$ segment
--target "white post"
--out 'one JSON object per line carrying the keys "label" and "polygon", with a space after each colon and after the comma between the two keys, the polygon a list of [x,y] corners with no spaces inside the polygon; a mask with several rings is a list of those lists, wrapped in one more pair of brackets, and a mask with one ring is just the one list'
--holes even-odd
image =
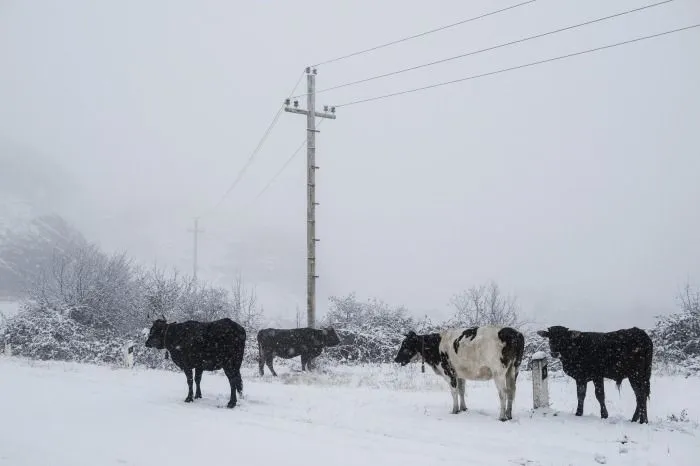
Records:
{"label": "white post", "polygon": [[125,367],[132,368],[134,364],[134,342],[127,342],[124,348],[124,352],[123,354]]}
{"label": "white post", "polygon": [[535,353],[531,358],[531,371],[533,387],[533,408],[536,409],[549,407],[548,380],[548,375],[546,354],[541,351]]}

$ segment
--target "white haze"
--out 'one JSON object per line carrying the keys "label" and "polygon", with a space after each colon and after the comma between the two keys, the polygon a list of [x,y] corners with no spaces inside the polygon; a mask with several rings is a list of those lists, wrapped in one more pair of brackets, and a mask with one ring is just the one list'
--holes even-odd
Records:
{"label": "white haze", "polygon": [[[539,322],[601,329],[650,324],[654,315],[675,310],[674,296],[687,280],[700,281],[700,131],[700,30],[696,29],[594,54],[363,105],[338,109],[338,120],[324,122],[318,137],[318,305],[325,310],[328,296],[353,292],[408,306],[413,312],[445,316],[450,295],[491,278],[518,297],[526,315]],[[285,112],[240,185],[214,209],[306,65],[516,3],[504,0],[424,2],[399,0],[342,2],[94,1],[33,2],[7,0],[0,3],[0,140],[5,155],[31,154],[37,178],[55,177],[53,203],[90,238],[110,250],[126,249],[143,263],[192,269],[192,218],[201,214],[200,276],[226,285],[238,269],[249,282],[258,284],[267,314],[291,318],[305,306],[305,163],[304,151],[256,203],[251,201],[305,137],[305,118]],[[535,4],[318,69],[319,88],[450,56],[640,6],[644,1],[538,0]],[[318,107],[481,73],[700,22],[700,2],[677,0],[669,5],[443,65],[318,95]]]}

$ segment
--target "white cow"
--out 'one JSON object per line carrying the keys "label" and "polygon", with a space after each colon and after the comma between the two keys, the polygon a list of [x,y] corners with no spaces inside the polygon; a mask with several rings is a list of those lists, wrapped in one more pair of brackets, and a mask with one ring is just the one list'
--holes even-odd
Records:
{"label": "white cow", "polygon": [[512,405],[516,390],[516,381],[524,350],[524,337],[520,332],[510,327],[485,326],[481,327],[447,329],[441,333],[418,335],[412,331],[406,334],[395,360],[403,366],[413,361],[422,360],[430,366],[435,373],[445,378],[450,385],[453,402],[452,414],[466,410],[465,395],[465,379],[486,381],[494,379],[498,392],[500,403],[499,420],[504,421],[512,419]]}

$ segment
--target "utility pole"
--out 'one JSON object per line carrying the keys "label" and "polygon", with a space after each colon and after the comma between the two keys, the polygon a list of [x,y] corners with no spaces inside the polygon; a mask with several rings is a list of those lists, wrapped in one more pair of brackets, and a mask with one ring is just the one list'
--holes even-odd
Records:
{"label": "utility pole", "polygon": [[198,216],[194,220],[194,229],[187,230],[193,233],[194,240],[193,241],[193,277],[196,282],[197,277],[198,265],[198,233],[202,233],[205,231],[198,228]]}
{"label": "utility pole", "polygon": [[315,208],[318,204],[315,198],[315,172],[318,168],[315,161],[316,149],[315,145],[316,133],[316,117],[335,119],[335,107],[331,107],[329,114],[328,107],[324,107],[324,112],[315,112],[315,81],[317,70],[306,67],[307,79],[307,110],[298,108],[299,104],[298,100],[293,101],[293,107],[290,107],[290,99],[285,100],[285,111],[305,115],[307,119],[307,240],[307,327],[315,328],[316,306],[316,292],[315,288],[316,280],[316,243],[319,239],[315,237]]}

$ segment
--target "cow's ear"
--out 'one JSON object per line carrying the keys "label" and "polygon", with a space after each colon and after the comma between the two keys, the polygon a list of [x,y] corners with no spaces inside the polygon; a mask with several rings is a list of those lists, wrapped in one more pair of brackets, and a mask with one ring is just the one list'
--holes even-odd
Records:
{"label": "cow's ear", "polygon": [[549,332],[544,330],[541,330],[536,332],[538,335],[544,338],[549,338]]}
{"label": "cow's ear", "polygon": [[581,334],[583,334],[579,331],[572,330],[571,333],[572,338],[576,338],[574,339],[581,337]]}

